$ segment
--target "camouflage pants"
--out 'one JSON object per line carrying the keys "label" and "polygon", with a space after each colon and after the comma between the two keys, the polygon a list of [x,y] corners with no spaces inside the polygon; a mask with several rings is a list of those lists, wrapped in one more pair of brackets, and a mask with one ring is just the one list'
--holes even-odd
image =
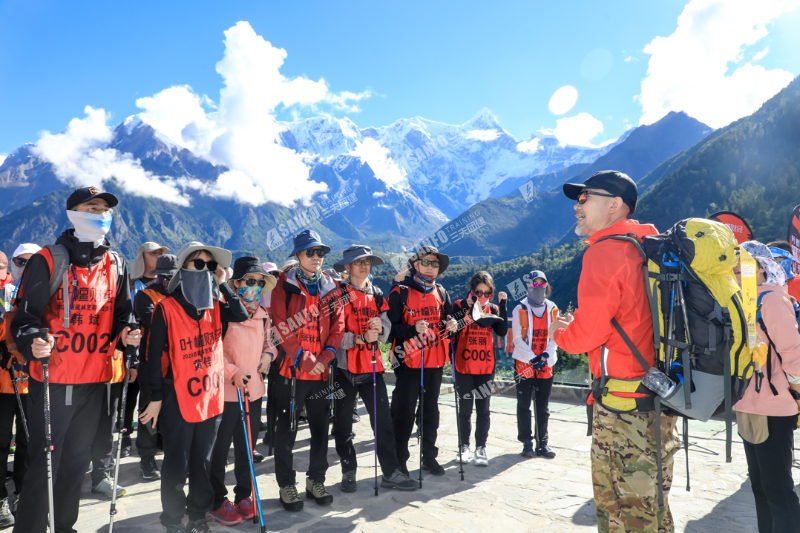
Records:
{"label": "camouflage pants", "polygon": [[661,414],[662,460],[664,507],[660,510],[658,505],[655,413],[639,414],[620,414],[610,412],[595,403],[594,408],[591,455],[592,475],[599,533],[674,533],[674,525],[668,502],[668,494],[672,483],[673,457],[679,446],[675,432],[676,418]]}

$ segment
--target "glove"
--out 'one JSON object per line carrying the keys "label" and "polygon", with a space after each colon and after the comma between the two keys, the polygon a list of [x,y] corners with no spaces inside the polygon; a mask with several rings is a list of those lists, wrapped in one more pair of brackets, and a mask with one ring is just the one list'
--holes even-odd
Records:
{"label": "glove", "polygon": [[537,370],[541,370],[545,365],[549,356],[548,352],[543,352],[542,354],[534,358],[531,362],[532,367]]}

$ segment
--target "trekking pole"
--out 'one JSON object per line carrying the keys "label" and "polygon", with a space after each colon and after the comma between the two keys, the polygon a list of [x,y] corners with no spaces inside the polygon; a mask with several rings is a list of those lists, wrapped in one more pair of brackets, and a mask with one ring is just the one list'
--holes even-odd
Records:
{"label": "trekking pole", "polygon": [[[50,533],[55,533],[54,518],[53,476],[52,467],[52,455],[51,418],[50,405],[49,384],[49,366],[50,356],[38,359],[42,363],[43,371],[44,401],[45,431],[45,449],[47,457],[48,493],[49,515],[49,523]],[[40,328],[40,337],[47,343],[48,339],[49,328]]]}
{"label": "trekking pole", "polygon": [[335,359],[330,362],[329,368],[329,389],[330,393],[329,400],[330,420],[335,423],[335,417],[336,413],[335,409],[334,392],[334,385],[335,381],[334,370],[334,365]]}
{"label": "trekking pole", "polygon": [[376,369],[376,343],[372,343],[372,358],[373,380],[373,414],[374,452],[374,467],[375,487],[374,485],[375,496],[378,496],[378,484],[377,461],[377,421],[378,417],[377,412],[377,400]]}
{"label": "trekking pole", "polygon": [[455,352],[452,339],[451,338],[450,343],[451,360],[455,399],[456,419],[457,427],[458,453],[460,470],[459,471],[462,482],[464,479],[462,448],[462,443],[460,425],[459,405],[460,397],[457,384],[455,362]]}
{"label": "trekking pole", "polygon": [[17,382],[20,378],[18,379],[15,371],[13,367],[13,361],[9,368],[12,384],[15,394],[20,412],[20,415],[26,437],[29,439],[29,433],[19,391]]}
{"label": "trekking pole", "polygon": [[419,481],[419,488],[422,488],[422,443],[423,433],[424,411],[424,354],[425,342],[424,339],[421,349],[421,359],[420,376],[421,380],[420,393],[420,419],[418,429],[419,460],[420,466],[418,483]]}
{"label": "trekking pole", "polygon": [[253,518],[253,523],[260,523],[260,528],[262,533],[266,533],[266,529],[264,521],[260,498],[254,468],[249,411],[249,393],[245,385],[245,402],[243,399],[241,390],[237,388],[237,393],[245,441],[248,453],[248,461],[251,478],[251,488],[256,509],[256,513]]}
{"label": "trekking pole", "polygon": [[[112,533],[116,511],[117,488],[118,482],[118,475],[121,458],[121,442],[123,435],[127,433],[128,429],[125,425],[123,420],[118,433],[116,458],[112,495],[112,500],[110,508],[110,517],[108,533]],[[129,380],[129,375],[132,358],[136,350],[136,346],[126,345],[124,352],[124,362],[125,372],[123,380],[123,387],[121,401],[120,414],[118,415],[124,418]],[[136,323],[129,324],[130,332],[140,329]]]}

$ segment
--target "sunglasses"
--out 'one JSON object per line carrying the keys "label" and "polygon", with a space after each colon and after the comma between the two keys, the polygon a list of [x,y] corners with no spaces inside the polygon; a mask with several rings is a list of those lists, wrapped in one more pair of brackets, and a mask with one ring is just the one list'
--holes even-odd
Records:
{"label": "sunglasses", "polygon": [[203,270],[207,266],[209,270],[213,272],[217,270],[218,264],[215,260],[207,261],[200,259],[194,259],[190,261],[194,266],[196,270]]}
{"label": "sunglasses", "polygon": [[244,281],[246,286],[251,287],[257,285],[261,288],[265,287],[266,283],[264,280],[258,280],[254,278],[249,278],[245,280]]}
{"label": "sunglasses", "polygon": [[370,259],[366,259],[362,260],[354,261],[352,264],[356,266],[365,266],[372,265],[372,260]]}
{"label": "sunglasses", "polygon": [[612,198],[616,197],[615,195],[595,192],[587,191],[582,191],[577,200],[577,203],[581,205],[587,201],[589,196],[599,196]]}
{"label": "sunglasses", "polygon": [[530,285],[534,288],[546,287],[547,286],[547,282],[543,282],[539,283],[538,282],[534,282]]}
{"label": "sunglasses", "polygon": [[306,257],[311,258],[315,256],[316,255],[321,258],[325,256],[327,252],[322,248],[313,248],[309,249],[305,249]]}
{"label": "sunglasses", "polygon": [[491,297],[493,293],[490,291],[485,292],[476,290],[472,292],[474,293],[473,294],[478,297]]}
{"label": "sunglasses", "polygon": [[440,264],[439,261],[433,261],[426,259],[421,259],[420,261],[423,266],[431,266],[438,269]]}
{"label": "sunglasses", "polygon": [[14,259],[13,257],[13,262],[16,266],[20,268],[25,267],[28,261],[28,259],[16,257]]}

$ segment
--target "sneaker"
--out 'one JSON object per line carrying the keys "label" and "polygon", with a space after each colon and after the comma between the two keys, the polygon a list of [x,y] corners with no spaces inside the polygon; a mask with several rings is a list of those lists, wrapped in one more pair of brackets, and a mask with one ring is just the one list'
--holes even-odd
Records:
{"label": "sneaker", "polygon": [[5,498],[0,501],[0,529],[9,528],[15,524],[15,519],[11,512],[9,504],[8,498]]}
{"label": "sneaker", "polygon": [[408,474],[403,472],[398,469],[390,476],[382,476],[381,483],[381,487],[403,491],[412,491],[417,490],[418,487],[417,482],[411,480]]}
{"label": "sneaker", "polygon": [[254,448],[253,453],[253,462],[255,463],[259,463],[265,461],[265,457],[260,453],[256,450]]}
{"label": "sneaker", "polygon": [[143,479],[147,481],[153,480],[160,479],[161,473],[157,465],[156,461],[154,457],[144,458],[140,461],[140,472]]}
{"label": "sneaker", "polygon": [[306,483],[306,497],[309,499],[314,499],[318,505],[326,506],[332,504],[333,500],[333,496],[329,493],[327,491],[323,483],[307,478]]}
{"label": "sneaker", "polygon": [[225,526],[232,526],[241,523],[243,519],[234,506],[228,499],[225,499],[222,504],[218,508],[207,515],[209,521],[214,521]]}
{"label": "sneaker", "polygon": [[280,487],[279,494],[281,503],[285,510],[292,512],[297,512],[302,510],[304,504],[302,499],[298,495],[296,484],[292,484],[284,487]]}
{"label": "sneaker", "polygon": [[475,466],[488,466],[488,462],[489,462],[485,447],[484,446],[476,447],[474,458]]}
{"label": "sneaker", "polygon": [[429,459],[423,459],[422,469],[425,470],[430,471],[431,474],[437,476],[442,476],[446,473],[444,469],[435,459],[431,458]]}
{"label": "sneaker", "polygon": [[179,524],[173,524],[166,526],[166,533],[185,533],[186,529],[182,523],[177,523]]}
{"label": "sneaker", "polygon": [[524,442],[523,450],[521,454],[524,457],[529,458],[533,458],[534,456],[533,442],[530,440],[528,440]]}
{"label": "sneaker", "polygon": [[470,450],[468,444],[463,444],[460,451],[456,455],[456,459],[455,457],[456,462],[470,463]]}
{"label": "sneaker", "polygon": [[235,504],[236,510],[243,520],[249,520],[253,518],[255,514],[255,510],[252,498],[249,497],[243,500],[242,500]]}
{"label": "sneaker", "polygon": [[[103,479],[97,484],[92,486],[91,493],[105,496],[112,499],[113,491],[113,482],[111,476],[107,473]],[[119,498],[126,494],[126,489],[121,486],[117,485],[116,497]]]}
{"label": "sneaker", "polygon": [[542,449],[537,450],[537,454],[538,456],[542,456],[548,459],[551,459],[556,457],[556,453],[546,444],[545,444],[540,448]]}
{"label": "sneaker", "polygon": [[212,533],[208,525],[208,519],[201,519],[194,521],[189,521],[186,525],[184,529],[185,533]]}
{"label": "sneaker", "polygon": [[343,472],[342,480],[340,488],[342,492],[353,493],[357,491],[356,472],[354,471]]}

